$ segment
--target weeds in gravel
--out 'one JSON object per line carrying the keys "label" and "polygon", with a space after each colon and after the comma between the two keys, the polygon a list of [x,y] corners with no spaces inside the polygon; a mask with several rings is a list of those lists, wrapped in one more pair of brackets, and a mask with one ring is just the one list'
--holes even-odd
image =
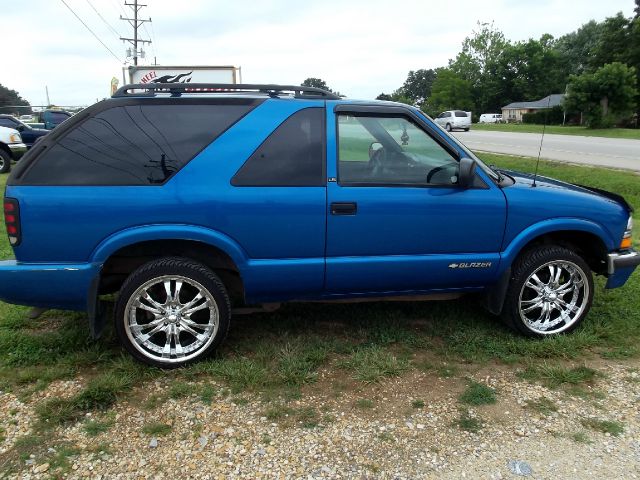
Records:
{"label": "weeds in gravel", "polygon": [[480,418],[471,416],[468,410],[462,410],[459,417],[453,423],[454,426],[456,426],[462,430],[470,432],[475,433],[479,432],[482,428],[482,422]]}
{"label": "weeds in gravel", "polygon": [[106,432],[114,425],[114,418],[109,418],[104,421],[92,420],[88,421],[83,425],[83,429],[86,434],[93,437]]}
{"label": "weeds in gravel", "polygon": [[301,423],[303,428],[311,429],[317,427],[320,422],[319,416],[317,410],[313,407],[307,406],[309,407],[303,407],[296,412],[297,420]]}
{"label": "weeds in gravel", "polygon": [[484,384],[474,381],[470,381],[467,388],[458,399],[465,404],[477,406],[482,405],[493,404],[497,401],[495,389],[491,388]]}
{"label": "weeds in gravel", "polygon": [[595,370],[585,366],[579,366],[570,368],[554,365],[545,364],[539,365],[530,365],[518,373],[519,378],[532,382],[540,382],[549,388],[556,388],[564,384],[577,385],[593,382],[599,373]]}
{"label": "weeds in gravel", "polygon": [[163,404],[165,400],[165,396],[157,394],[152,394],[147,397],[142,405],[143,409],[148,410],[152,410]]}
{"label": "weeds in gravel", "polygon": [[395,377],[400,375],[409,368],[409,363],[407,359],[399,358],[394,355],[382,347],[373,346],[358,349],[347,358],[339,362],[339,367],[352,371],[355,379],[368,383],[372,383],[377,382],[386,377]]}
{"label": "weeds in gravel", "polygon": [[103,442],[96,445],[89,446],[86,450],[87,453],[91,453],[95,457],[102,457],[107,456],[112,454],[111,445],[105,442]]}
{"label": "weeds in gravel", "polygon": [[412,407],[415,409],[419,409],[424,408],[425,404],[425,402],[424,401],[420,399],[416,399],[411,402]]}
{"label": "weeds in gravel", "polygon": [[216,389],[214,386],[207,384],[202,387],[200,391],[200,399],[203,403],[207,405],[211,405],[216,395]]}
{"label": "weeds in gravel", "polygon": [[545,397],[541,397],[537,400],[527,400],[525,403],[526,407],[535,411],[545,416],[548,416],[557,411],[558,409],[555,403],[551,400]]}
{"label": "weeds in gravel", "polygon": [[369,399],[362,398],[357,400],[356,399],[355,406],[358,408],[363,410],[372,409],[374,405],[373,401]]}
{"label": "weeds in gravel", "polygon": [[18,471],[24,466],[24,462],[32,455],[37,456],[46,455],[47,451],[47,445],[51,445],[52,441],[50,434],[38,434],[30,433],[16,439],[12,447],[0,456],[0,478],[4,474],[8,479],[14,473]]}
{"label": "weeds in gravel", "polygon": [[40,427],[48,428],[80,418],[85,412],[95,410],[105,410],[115,403],[119,395],[129,390],[132,386],[132,378],[126,375],[109,372],[94,378],[88,382],[84,389],[70,398],[52,398],[37,405],[36,410],[40,423]]}
{"label": "weeds in gravel", "polygon": [[157,422],[148,423],[143,426],[142,431],[144,434],[152,436],[163,436],[169,434],[172,430],[171,425],[163,423]]}
{"label": "weeds in gravel", "polygon": [[276,405],[269,408],[264,412],[265,417],[269,420],[273,421],[275,420],[279,420],[290,415],[294,414],[294,409],[285,405],[279,404],[281,405]]}
{"label": "weeds in gravel", "polygon": [[593,443],[585,432],[576,432],[570,435],[570,437],[574,442],[584,444],[588,444]]}
{"label": "weeds in gravel", "polygon": [[175,380],[171,383],[168,394],[170,398],[174,399],[178,399],[188,397],[196,392],[197,386],[190,383]]}
{"label": "weeds in gravel", "polygon": [[436,372],[439,377],[444,378],[450,378],[454,377],[459,374],[459,369],[456,365],[444,364],[443,365],[436,367]]}
{"label": "weeds in gravel", "polygon": [[586,418],[581,420],[582,425],[595,431],[598,431],[602,433],[607,433],[613,436],[617,436],[621,435],[624,431],[624,427],[622,423],[615,421],[604,420],[593,418]]}
{"label": "weeds in gravel", "polygon": [[82,452],[79,448],[67,445],[64,445],[56,447],[52,457],[48,458],[48,462],[50,465],[50,470],[56,472],[56,476],[66,473],[70,470],[70,457],[74,457],[80,454]]}

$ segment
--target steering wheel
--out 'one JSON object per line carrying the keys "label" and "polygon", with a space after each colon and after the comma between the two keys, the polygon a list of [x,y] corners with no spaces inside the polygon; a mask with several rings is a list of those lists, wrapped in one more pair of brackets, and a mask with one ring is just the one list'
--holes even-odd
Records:
{"label": "steering wheel", "polygon": [[436,167],[429,171],[427,175],[427,183],[431,183],[432,178],[439,172],[443,171],[451,167],[455,167],[458,165],[457,162],[449,162],[449,163]]}

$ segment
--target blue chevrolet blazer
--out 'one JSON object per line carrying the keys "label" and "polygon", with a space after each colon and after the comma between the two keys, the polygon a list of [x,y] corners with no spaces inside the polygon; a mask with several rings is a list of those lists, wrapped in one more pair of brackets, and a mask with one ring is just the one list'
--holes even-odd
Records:
{"label": "blue chevrolet blazer", "polygon": [[8,178],[4,201],[5,223],[16,260],[0,262],[0,300],[37,307],[88,311],[92,333],[98,337],[106,321],[100,295],[116,293],[115,330],[124,347],[138,360],[161,367],[175,367],[200,359],[213,351],[225,337],[233,310],[266,308],[291,300],[335,300],[388,297],[427,298],[481,292],[486,307],[523,335],[539,337],[572,331],[587,316],[594,294],[593,274],[607,276],[606,288],[622,287],[640,261],[631,244],[631,207],[617,194],[489,167],[415,107],[389,102],[348,100],[315,88],[269,85],[149,84],[124,86],[111,98],[95,104],[63,123],[31,149]]}

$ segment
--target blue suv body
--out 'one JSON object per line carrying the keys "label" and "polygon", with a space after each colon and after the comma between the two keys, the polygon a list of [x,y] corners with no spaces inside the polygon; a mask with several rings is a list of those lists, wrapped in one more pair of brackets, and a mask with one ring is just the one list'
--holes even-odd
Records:
{"label": "blue suv body", "polygon": [[607,276],[607,288],[622,286],[640,262],[640,257],[631,247],[631,206],[615,194],[518,173],[490,169],[415,107],[388,102],[348,100],[314,88],[242,85],[165,85],[125,86],[116,95],[77,114],[35,145],[12,173],[5,192],[5,222],[16,260],[0,262],[0,298],[9,303],[87,311],[94,336],[103,329],[100,294],[119,292],[115,313],[115,328],[123,344],[138,360],[165,367],[180,366],[210,353],[225,337],[233,308],[290,301],[406,296],[410,298],[483,292],[487,308],[523,334],[539,337],[573,330],[588,312],[593,296],[592,272]]}

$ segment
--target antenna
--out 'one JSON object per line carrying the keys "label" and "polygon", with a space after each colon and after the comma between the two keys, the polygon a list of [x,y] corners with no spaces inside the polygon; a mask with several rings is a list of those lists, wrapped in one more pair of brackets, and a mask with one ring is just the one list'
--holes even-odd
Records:
{"label": "antenna", "polygon": [[547,108],[545,111],[543,126],[543,130],[542,132],[538,155],[533,180],[532,187],[537,187],[536,182],[541,154],[541,151],[543,143],[546,127],[548,115],[548,111],[550,107],[551,95],[549,95]]}

